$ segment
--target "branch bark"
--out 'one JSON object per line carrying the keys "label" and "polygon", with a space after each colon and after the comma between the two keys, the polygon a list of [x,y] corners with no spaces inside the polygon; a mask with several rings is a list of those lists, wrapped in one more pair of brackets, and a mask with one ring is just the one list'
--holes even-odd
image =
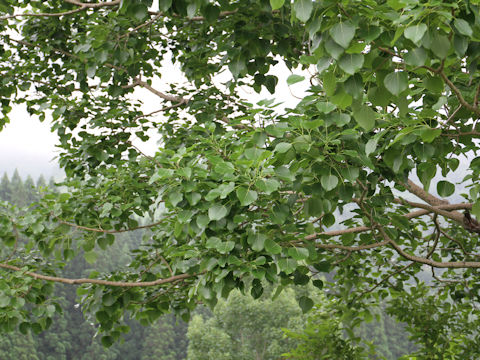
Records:
{"label": "branch bark", "polygon": [[200,275],[201,274],[182,274],[147,282],[131,282],[111,281],[99,279],[94,279],[82,278],[74,279],[50,276],[39,274],[34,272],[26,271],[22,268],[4,263],[0,263],[0,268],[8,269],[13,271],[22,272],[26,275],[39,280],[68,284],[72,285],[91,284],[118,287],[147,287],[154,286],[180,281]]}

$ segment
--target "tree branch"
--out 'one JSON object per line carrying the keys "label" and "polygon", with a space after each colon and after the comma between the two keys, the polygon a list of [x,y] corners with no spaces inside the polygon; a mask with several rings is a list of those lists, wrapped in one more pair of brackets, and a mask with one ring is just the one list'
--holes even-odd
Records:
{"label": "tree branch", "polygon": [[399,255],[406,259],[411,261],[428,265],[438,268],[480,268],[480,262],[470,262],[472,261],[464,262],[440,262],[429,259],[424,258],[414,255],[409,254],[402,249],[395,241],[391,239],[385,231],[383,227],[378,224],[375,224],[382,236],[394,249]]}
{"label": "tree branch", "polygon": [[91,3],[86,3],[75,0],[63,0],[66,2],[77,6],[96,9],[99,8],[120,5],[122,1],[123,0],[114,0],[109,2]]}
{"label": "tree branch", "polygon": [[448,201],[438,198],[427,192],[422,188],[414,183],[413,181],[409,180],[408,179],[407,184],[403,183],[400,182],[401,185],[405,187],[408,191],[415,195],[429,204],[433,206],[441,205],[445,204],[449,204]]}
{"label": "tree branch", "polygon": [[84,11],[88,9],[96,9],[104,7],[120,5],[121,0],[115,0],[110,2],[94,3],[83,3],[78,1],[72,0],[63,0],[66,2],[74,5],[79,6],[79,8],[63,12],[55,13],[30,13],[14,14],[2,17],[0,17],[0,20],[5,20],[18,17],[59,17],[73,14]]}
{"label": "tree branch", "polygon": [[163,219],[157,222],[151,224],[138,226],[133,228],[124,229],[116,230],[106,230],[99,228],[95,228],[83,226],[73,223],[68,222],[61,219],[56,216],[54,216],[57,220],[59,223],[63,224],[83,230],[94,232],[109,234],[113,234],[134,231],[136,230],[150,228],[161,224],[161,223],[167,219],[168,218],[163,218]]}
{"label": "tree branch", "polygon": [[34,272],[26,271],[19,267],[3,263],[0,263],[0,268],[2,268],[14,271],[21,272],[26,275],[35,278],[35,279],[48,281],[73,285],[90,284],[118,287],[150,287],[183,280],[200,275],[201,274],[182,274],[146,282],[131,282],[111,281],[99,279],[94,279],[82,278],[74,279],[50,276],[39,274]]}
{"label": "tree branch", "polygon": [[[438,211],[443,210],[472,209],[472,204],[467,203],[455,204],[449,204],[439,205],[434,207],[419,203],[404,201],[412,206],[424,208],[421,210],[415,211],[402,215],[408,219],[410,219],[426,215],[432,212],[438,213]],[[337,230],[328,231],[309,235],[304,238],[306,240],[315,240],[322,236],[338,236],[351,233],[355,233],[364,232],[372,229],[366,226],[359,226],[359,227]],[[448,212],[449,217],[451,218],[451,213]],[[458,220],[457,219],[456,215],[454,220]],[[462,218],[461,222],[463,222],[463,214]]]}

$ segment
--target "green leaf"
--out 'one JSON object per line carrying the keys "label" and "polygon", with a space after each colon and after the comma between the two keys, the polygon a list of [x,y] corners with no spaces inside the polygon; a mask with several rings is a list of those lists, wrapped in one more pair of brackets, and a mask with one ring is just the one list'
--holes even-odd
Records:
{"label": "green leaf", "polygon": [[311,0],[296,0],[294,4],[294,8],[295,14],[298,19],[303,22],[307,22],[309,19],[311,15],[313,8],[313,1]]}
{"label": "green leaf", "polygon": [[159,0],[159,7],[161,11],[165,12],[170,9],[170,8],[172,4],[172,0]]}
{"label": "green leaf", "polygon": [[365,147],[365,151],[367,157],[368,156],[376,150],[378,139],[374,138],[370,138],[372,139],[369,139]]}
{"label": "green leaf", "polygon": [[141,21],[147,17],[148,15],[148,8],[146,5],[139,3],[141,4],[136,3],[138,4],[134,4],[132,8],[129,7],[129,12],[131,12],[131,13],[136,20]]}
{"label": "green leaf", "polygon": [[425,33],[427,30],[427,25],[425,25],[424,23],[409,27],[404,30],[404,36],[408,39],[415,43],[418,46]]}
{"label": "green leaf", "polygon": [[276,243],[273,239],[269,238],[267,238],[264,243],[264,247],[266,251],[270,254],[275,255],[281,253],[282,249],[281,246]]}
{"label": "green leaf", "polygon": [[220,7],[209,4],[204,8],[202,12],[205,16],[206,21],[209,23],[214,23],[218,18],[220,14]]}
{"label": "green leaf", "polygon": [[353,116],[359,125],[367,131],[369,131],[373,129],[375,125],[375,121],[376,119],[377,113],[375,112],[369,107],[365,105],[362,105],[354,107],[353,112]]}
{"label": "green leaf", "polygon": [[250,148],[245,149],[244,154],[247,159],[256,161],[261,158],[262,154],[266,151],[257,147],[252,147]]}
{"label": "green leaf", "polygon": [[405,63],[409,65],[416,66],[422,66],[425,64],[427,57],[427,52],[421,47],[420,47],[409,51],[404,57]]}
{"label": "green leaf", "polygon": [[305,80],[305,77],[300,75],[292,74],[287,79],[287,83],[288,85],[292,85],[294,84],[302,81]]}
{"label": "green leaf", "polygon": [[345,91],[349,94],[354,98],[358,98],[361,97],[364,91],[364,86],[363,81],[361,75],[357,74],[353,76],[349,77],[345,83],[344,84]]}
{"label": "green leaf", "polygon": [[436,173],[436,165],[429,162],[425,162],[417,165],[417,175],[424,187],[425,191],[429,190],[430,183]]}
{"label": "green leaf", "polygon": [[459,33],[468,37],[472,37],[473,33],[473,31],[468,22],[462,19],[457,18],[457,19],[454,20],[454,25],[456,29],[457,29]]}
{"label": "green leaf", "polygon": [[170,169],[160,168],[149,180],[149,184],[152,184],[153,182],[167,178],[173,175],[174,171],[175,170]]}
{"label": "green leaf", "polygon": [[336,109],[336,105],[332,103],[328,102],[317,102],[316,104],[316,108],[320,111],[319,112],[327,114]]}
{"label": "green leaf", "polygon": [[228,64],[229,69],[234,77],[234,78],[238,78],[241,73],[246,70],[246,65],[244,60],[239,57],[236,58],[230,61],[229,66]]}
{"label": "green leaf", "polygon": [[199,193],[193,192],[194,193],[189,193],[185,196],[188,202],[193,206],[197,204],[200,200],[201,199],[201,195]]}
{"label": "green leaf", "polygon": [[436,138],[442,134],[442,129],[436,128],[438,129],[434,129],[427,126],[420,128],[415,131],[415,134],[419,134],[423,142],[430,143]]}
{"label": "green leaf", "polygon": [[323,88],[327,96],[331,96],[334,94],[336,86],[336,82],[337,80],[334,73],[332,72],[327,72],[323,75],[322,80],[322,82]]}
{"label": "green leaf", "polygon": [[228,209],[225,206],[221,205],[214,205],[210,207],[208,211],[208,215],[211,221],[216,221],[220,220],[225,217],[228,213]]}
{"label": "green leaf", "polygon": [[309,252],[306,248],[302,248],[292,247],[288,249],[288,255],[296,260],[303,260],[308,258],[309,256]]}
{"label": "green leaf", "polygon": [[458,56],[463,57],[465,54],[468,47],[468,41],[465,37],[456,35],[454,37],[454,43],[453,41],[455,52]]}
{"label": "green leaf", "polygon": [[273,179],[259,179],[255,184],[256,188],[260,191],[265,193],[270,194],[275,191],[279,188],[280,184],[277,180]]}
{"label": "green leaf", "polygon": [[321,184],[323,188],[327,191],[329,191],[335,188],[338,184],[338,178],[334,175],[330,175],[332,174],[328,175],[323,175],[320,180],[321,180]]}
{"label": "green leaf", "polygon": [[443,81],[440,77],[436,76],[438,77],[426,76],[423,81],[425,88],[435,93],[442,93],[444,89],[444,83]]}
{"label": "green leaf", "polygon": [[[352,104],[352,96],[347,93],[341,91],[330,97],[330,99],[334,105],[335,104],[339,109],[344,110],[349,106]],[[340,115],[347,115],[349,118],[348,114],[337,114]]]}
{"label": "green leaf", "polygon": [[285,272],[285,274],[289,275],[295,271],[297,267],[297,263],[296,260],[289,258],[283,258],[278,261],[278,266],[280,270],[281,271]]}
{"label": "green leaf", "polygon": [[431,45],[431,49],[434,54],[441,59],[445,58],[447,55],[449,51],[451,46],[449,38],[445,35],[439,35],[437,34],[433,39]]}
{"label": "green leaf", "polygon": [[283,142],[278,144],[275,146],[275,152],[281,153],[281,154],[286,152],[291,149],[292,145],[291,143],[287,143]]}
{"label": "green leaf", "polygon": [[213,237],[208,238],[208,239],[205,244],[206,248],[211,249],[215,249],[220,246],[220,245],[222,242],[220,238],[212,236]]}
{"label": "green leaf", "polygon": [[220,185],[217,189],[219,191],[220,195],[220,199],[224,199],[233,191],[235,187],[235,183],[233,182],[229,182],[228,184],[224,184]]}
{"label": "green leaf", "polygon": [[88,251],[90,252],[85,252],[84,255],[85,260],[90,264],[94,264],[97,259],[97,253],[93,251]]}
{"label": "green leaf", "polygon": [[31,230],[32,230],[34,234],[38,234],[42,232],[45,228],[43,224],[39,223],[35,223],[31,225]]}
{"label": "green leaf", "polygon": [[480,218],[480,200],[478,200],[473,204],[472,209],[472,213],[477,219]]}
{"label": "green leaf", "polygon": [[312,198],[308,199],[305,205],[305,211],[308,216],[312,216],[316,217],[322,215],[323,213],[323,200],[316,197],[310,197]]}
{"label": "green leaf", "polygon": [[170,193],[168,197],[169,200],[172,205],[175,206],[180,202],[183,200],[183,194],[175,191],[175,192]]}
{"label": "green leaf", "polygon": [[325,43],[325,49],[333,58],[338,60],[340,56],[344,51],[345,50],[332,39],[330,37]]}
{"label": "green leaf", "polygon": [[226,254],[232,251],[235,246],[235,242],[231,241],[227,241],[225,242],[221,242],[216,248],[217,251],[222,254]]}
{"label": "green leaf", "polygon": [[104,295],[103,294],[102,300],[102,304],[105,306],[111,306],[117,301],[117,297],[115,297],[112,293],[108,293]]}
{"label": "green leaf", "polygon": [[442,197],[447,197],[453,194],[455,190],[455,185],[447,181],[442,180],[437,183],[437,193]]}
{"label": "green leaf", "polygon": [[322,290],[324,286],[324,284],[322,280],[317,279],[312,281],[312,284],[319,289]]}
{"label": "green leaf", "polygon": [[340,22],[333,26],[329,31],[330,35],[334,41],[345,49],[348,48],[351,41],[355,35],[355,27],[352,23],[348,22]]}
{"label": "green leaf", "polygon": [[427,161],[431,160],[435,152],[435,147],[429,144],[416,143],[414,146],[414,151],[418,158],[422,161]]}
{"label": "green leaf", "polygon": [[342,176],[346,179],[352,182],[353,182],[358,178],[359,174],[359,168],[351,166],[344,168],[341,171]]}
{"label": "green leaf", "polygon": [[324,58],[320,58],[317,63],[317,70],[319,74],[323,73],[323,71],[324,71],[330,67],[332,61],[330,57],[322,57]]}
{"label": "green leaf", "polygon": [[341,128],[342,127],[347,124],[351,121],[351,116],[347,114],[343,113],[337,113],[337,112],[330,115],[329,120],[331,120],[332,123]]}
{"label": "green leaf", "polygon": [[101,341],[102,345],[107,348],[111,347],[114,344],[115,340],[112,336],[102,336]]}
{"label": "green leaf", "polygon": [[259,257],[254,260],[254,264],[258,266],[264,265],[266,263],[266,259],[265,256],[261,256]]}
{"label": "green leaf", "polygon": [[239,199],[242,206],[247,206],[257,200],[258,196],[257,192],[244,187],[239,187],[236,192],[238,199]]}
{"label": "green leaf", "polygon": [[257,234],[250,234],[247,240],[249,244],[253,250],[258,252],[263,250],[266,237],[265,235],[260,233],[255,233]]}
{"label": "green leaf", "polygon": [[306,313],[312,309],[314,305],[313,300],[306,296],[302,296],[299,300],[299,305],[302,310],[303,313]]}
{"label": "green leaf", "polygon": [[396,11],[400,10],[401,9],[406,6],[407,3],[406,0],[387,0],[387,4],[391,7]]}
{"label": "green leaf", "polygon": [[282,7],[283,7],[285,0],[270,0],[270,3],[272,10],[276,10],[281,8]]}
{"label": "green leaf", "polygon": [[205,229],[208,225],[210,222],[210,218],[206,215],[201,214],[203,215],[197,215],[196,221],[197,225],[202,229]]}
{"label": "green leaf", "polygon": [[234,165],[232,163],[223,161],[218,163],[217,163],[214,168],[214,171],[220,174],[233,174],[235,171]]}
{"label": "green leaf", "polygon": [[383,82],[388,91],[394,95],[397,96],[402,92],[407,89],[408,85],[408,78],[407,74],[403,71],[397,71],[389,74],[385,77]]}
{"label": "green leaf", "polygon": [[0,293],[0,308],[3,307],[7,307],[10,303],[11,298],[4,293]]}
{"label": "green leaf", "polygon": [[288,168],[284,166],[281,166],[277,168],[276,167],[275,172],[276,176],[280,179],[286,181],[293,181],[295,180],[295,176],[293,176]]}
{"label": "green leaf", "polygon": [[340,59],[338,63],[341,69],[347,73],[348,74],[352,75],[354,74],[362,68],[364,61],[364,56],[361,54],[344,54]]}

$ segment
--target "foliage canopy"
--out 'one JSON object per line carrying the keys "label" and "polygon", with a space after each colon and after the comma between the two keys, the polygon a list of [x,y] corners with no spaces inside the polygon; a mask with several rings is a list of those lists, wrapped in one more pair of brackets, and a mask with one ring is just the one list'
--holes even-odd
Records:
{"label": "foliage canopy", "polygon": [[[458,211],[467,210],[480,217],[478,144],[480,25],[479,1],[347,0],[339,1],[283,0],[160,0],[154,7],[149,0],[82,2],[75,0],[22,1],[4,0],[0,2],[1,24],[1,126],[9,122],[8,113],[14,104],[25,104],[29,112],[42,118],[52,115],[52,130],[59,134],[60,163],[66,174],[63,193],[45,193],[39,203],[25,212],[3,202],[0,213],[1,263],[0,296],[1,328],[40,331],[49,325],[55,312],[61,310],[50,296],[55,282],[78,285],[84,309],[94,314],[108,346],[127,330],[122,320],[126,311],[147,323],[170,310],[186,317],[198,300],[213,305],[232,290],[249,288],[255,298],[263,293],[263,280],[282,286],[290,284],[324,286],[314,275],[334,271],[336,280],[331,292],[346,304],[343,322],[369,316],[368,304],[408,296],[418,300],[413,281],[424,266],[430,269],[435,290],[421,294],[449,318],[458,311],[465,315],[461,333],[466,351],[473,351],[478,319],[474,304],[479,298],[477,239],[480,227],[475,218]],[[134,259],[127,268],[104,274],[93,271],[86,280],[55,277],[59,269],[81,251],[89,261],[114,242],[116,233],[148,228],[144,246],[134,251]],[[295,73],[286,82],[303,86],[306,94],[295,108],[280,109],[272,99],[249,105],[239,97],[240,86],[274,93],[279,79],[269,71],[279,60],[292,70],[301,67],[312,72],[309,82]],[[145,155],[131,141],[161,135],[162,142],[154,156]],[[165,83],[165,60],[172,58],[189,81]],[[158,110],[147,113],[135,91],[141,88],[159,97]],[[426,317],[417,319],[427,332],[437,323]],[[314,303],[306,296],[299,303],[306,312]],[[448,345],[448,331],[437,339]],[[460,167],[464,170],[460,179],[454,172]]]}

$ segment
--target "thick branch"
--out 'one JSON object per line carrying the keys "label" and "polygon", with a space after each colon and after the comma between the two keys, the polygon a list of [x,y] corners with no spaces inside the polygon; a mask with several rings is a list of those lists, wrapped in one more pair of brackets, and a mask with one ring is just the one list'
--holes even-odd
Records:
{"label": "thick branch", "polygon": [[181,274],[162,279],[158,279],[154,281],[144,282],[130,282],[112,281],[97,279],[92,279],[84,278],[74,279],[42,275],[34,272],[26,271],[19,267],[3,263],[0,263],[0,268],[2,268],[14,271],[22,272],[26,275],[39,280],[43,280],[52,282],[63,283],[72,285],[91,284],[118,287],[150,287],[183,280],[192,277],[199,275],[197,274]]}
{"label": "thick branch", "polygon": [[446,210],[468,209],[472,209],[472,204],[467,203],[463,204],[450,204],[442,206],[431,206],[427,204],[419,203],[402,200],[409,205],[427,210],[434,213],[438,214],[456,221],[463,224],[464,215],[457,211],[448,211]]}
{"label": "thick branch", "polygon": [[408,191],[415,195],[429,204],[433,206],[448,204],[448,201],[441,199],[438,198],[429,193],[419,186],[414,183],[413,181],[409,180],[408,180],[407,184],[401,183],[402,186],[406,187]]}
{"label": "thick branch", "polygon": [[156,95],[163,99],[168,101],[181,103],[183,104],[188,102],[188,100],[180,97],[165,94],[155,89],[150,85],[146,82],[142,81],[139,77],[135,78],[135,83],[150,91],[151,92]]}
{"label": "thick branch", "polygon": [[[468,203],[456,204],[446,204],[433,207],[423,204],[411,202],[406,201],[409,205],[423,208],[423,210],[418,210],[402,215],[408,219],[410,219],[426,215],[432,212],[438,213],[443,210],[471,209],[473,205]],[[372,229],[364,225],[357,227],[345,229],[328,231],[320,233],[316,233],[309,235],[304,238],[306,240],[313,240],[317,239],[322,236],[339,236],[344,234],[364,232]],[[452,218],[452,213],[448,212],[448,216],[446,217]],[[463,215],[460,214],[462,217],[461,223],[463,221]],[[455,220],[457,220],[457,216],[455,215]]]}

